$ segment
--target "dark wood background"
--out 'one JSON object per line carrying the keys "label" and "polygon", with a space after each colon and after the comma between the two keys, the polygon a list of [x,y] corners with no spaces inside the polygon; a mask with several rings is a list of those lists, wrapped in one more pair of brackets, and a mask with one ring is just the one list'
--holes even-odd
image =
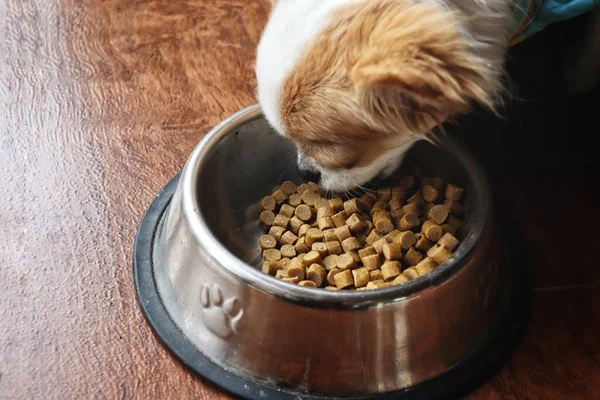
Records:
{"label": "dark wood background", "polygon": [[[204,399],[229,398],[188,373],[155,339],[137,304],[132,277],[132,248],[139,219],[159,189],[179,170],[202,135],[227,115],[255,102],[253,64],[255,47],[267,16],[267,1],[221,0],[0,0],[0,375],[0,398],[16,399],[43,398],[189,398]],[[549,167],[539,161],[539,139],[514,143],[528,126],[520,116],[508,135],[491,135],[492,130],[506,133],[507,125],[481,125],[470,145],[486,160],[493,159],[486,134],[512,149],[496,153],[503,161],[494,160],[495,190],[500,193],[530,252],[535,284],[532,321],[523,343],[505,367],[494,377],[471,394],[470,398],[600,399],[600,213],[596,204],[598,176],[579,152],[572,158],[577,168]],[[582,131],[568,121],[561,126],[552,118],[569,108],[563,97],[555,95],[556,112],[545,103],[551,95],[543,93],[527,104],[543,104],[535,112],[524,106],[534,125],[560,126],[555,146],[550,146],[546,159],[563,158],[565,138]],[[596,125],[585,129],[589,137],[599,132]],[[525,80],[545,69],[534,67]]]}

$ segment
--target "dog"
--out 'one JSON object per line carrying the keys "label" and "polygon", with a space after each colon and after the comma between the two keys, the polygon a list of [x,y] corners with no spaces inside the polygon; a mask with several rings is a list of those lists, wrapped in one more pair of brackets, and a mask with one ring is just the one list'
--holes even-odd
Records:
{"label": "dog", "polygon": [[435,141],[434,131],[478,105],[499,114],[507,90],[503,83],[505,57],[510,46],[536,34],[553,22],[593,11],[587,38],[566,72],[573,92],[580,92],[596,83],[600,72],[600,0],[572,0],[555,4],[552,0],[395,0],[272,0],[272,10],[258,46],[256,61],[257,96],[265,117],[276,131],[293,141],[298,151],[298,169],[303,177],[317,182],[327,190],[340,191],[353,189],[375,179],[387,177],[398,168],[407,150],[418,140]]}

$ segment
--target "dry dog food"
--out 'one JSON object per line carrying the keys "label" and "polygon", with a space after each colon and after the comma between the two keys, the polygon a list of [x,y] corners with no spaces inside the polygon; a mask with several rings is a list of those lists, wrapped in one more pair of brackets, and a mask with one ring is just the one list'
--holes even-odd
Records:
{"label": "dry dog food", "polygon": [[288,180],[258,203],[259,223],[265,234],[259,238],[258,247],[263,258],[262,271],[284,281],[306,287],[330,290],[369,290],[398,285],[427,274],[450,259],[459,244],[456,234],[461,224],[463,189],[439,178],[404,176],[397,187],[379,189],[354,198],[323,198],[324,191],[313,182],[298,185]]}

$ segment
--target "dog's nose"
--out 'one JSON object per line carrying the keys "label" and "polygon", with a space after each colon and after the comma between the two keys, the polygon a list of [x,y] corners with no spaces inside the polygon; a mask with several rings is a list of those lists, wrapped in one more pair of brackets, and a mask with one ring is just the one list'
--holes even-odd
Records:
{"label": "dog's nose", "polygon": [[301,178],[307,181],[311,181],[317,183],[318,183],[321,176],[321,172],[310,169],[306,169],[298,167],[297,169],[299,174]]}

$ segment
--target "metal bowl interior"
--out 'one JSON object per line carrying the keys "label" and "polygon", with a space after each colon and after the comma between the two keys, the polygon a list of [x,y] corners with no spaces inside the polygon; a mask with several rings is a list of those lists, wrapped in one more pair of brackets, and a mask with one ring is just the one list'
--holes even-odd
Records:
{"label": "metal bowl interior", "polygon": [[489,185],[481,169],[464,148],[449,138],[443,138],[438,147],[423,141],[410,150],[402,166],[420,165],[427,173],[465,187],[464,221],[459,232],[461,243],[450,260],[429,274],[402,285],[377,290],[332,292],[287,284],[263,273],[259,270],[260,258],[257,248],[257,240],[262,233],[257,223],[256,203],[286,179],[301,183],[295,167],[296,152],[292,143],[275,132],[263,117],[259,107],[252,106],[235,114],[211,131],[194,151],[182,178],[184,210],[192,220],[191,226],[198,242],[214,257],[219,265],[233,275],[259,289],[292,301],[323,307],[360,307],[382,302],[400,299],[442,282],[460,270],[462,258],[472,250],[485,229],[491,213],[491,198]]}

